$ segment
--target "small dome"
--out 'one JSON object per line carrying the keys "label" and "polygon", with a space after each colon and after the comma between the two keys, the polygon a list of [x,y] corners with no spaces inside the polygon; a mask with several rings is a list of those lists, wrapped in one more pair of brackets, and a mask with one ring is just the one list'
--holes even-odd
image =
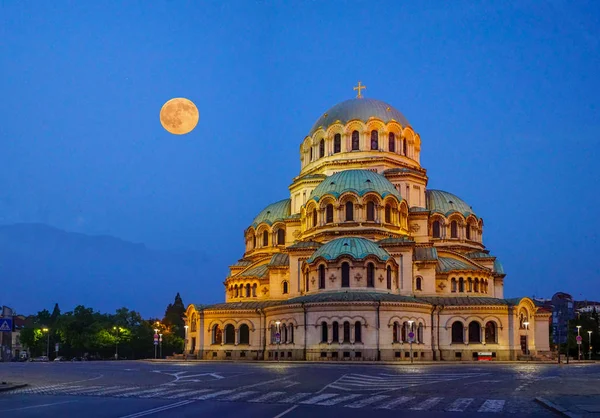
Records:
{"label": "small dome", "polygon": [[372,117],[380,119],[385,123],[395,121],[404,127],[409,125],[407,119],[397,109],[386,103],[375,99],[359,98],[355,98],[337,104],[325,112],[314,124],[309,134],[311,135],[322,127],[326,129],[331,125],[338,121],[344,124],[352,120],[360,120],[364,122],[368,121]]}
{"label": "small dome", "polygon": [[378,174],[368,170],[345,170],[328,177],[319,184],[311,193],[310,198],[318,201],[325,195],[332,195],[337,198],[346,191],[352,191],[362,196],[368,192],[374,191],[382,197],[392,194],[401,202],[402,198],[400,194],[389,180]]}
{"label": "small dome", "polygon": [[466,217],[472,214],[476,216],[471,206],[453,194],[439,190],[430,190],[432,189],[426,191],[426,196],[427,208],[432,212],[437,212],[446,215],[454,212],[458,212],[462,214]]}
{"label": "small dome", "polygon": [[255,227],[260,224],[264,222],[271,225],[277,221],[282,220],[290,216],[290,200],[289,198],[271,204],[261,211],[254,219],[251,226]]}
{"label": "small dome", "polygon": [[313,253],[307,262],[311,263],[321,256],[327,260],[334,260],[343,255],[347,255],[358,260],[363,259],[369,255],[374,255],[382,261],[388,260],[390,256],[387,252],[372,241],[362,238],[339,238],[331,241],[321,247]]}

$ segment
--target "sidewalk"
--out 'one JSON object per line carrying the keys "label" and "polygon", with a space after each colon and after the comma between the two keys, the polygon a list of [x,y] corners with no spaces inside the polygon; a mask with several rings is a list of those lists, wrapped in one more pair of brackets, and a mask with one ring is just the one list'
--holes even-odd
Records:
{"label": "sidewalk", "polygon": [[10,382],[0,381],[0,392],[2,392],[20,388],[27,386],[27,383],[20,383]]}
{"label": "sidewalk", "polygon": [[575,396],[572,395],[568,396],[562,396],[540,397],[535,398],[536,401],[549,409],[571,418],[582,417],[600,417],[600,395],[583,395]]}
{"label": "sidewalk", "polygon": [[[506,364],[558,364],[556,360],[533,360],[527,361],[523,360],[481,361],[473,361],[469,360],[457,361],[415,361],[412,363],[406,360],[396,361],[354,361],[332,360],[270,360],[214,360],[198,359],[168,358],[166,359],[141,359],[136,361],[164,363],[175,362],[202,363],[225,363],[250,364],[273,363],[302,364],[312,364],[367,365],[396,365],[400,366],[423,365],[459,365]],[[600,362],[594,360],[590,361],[572,361],[568,364],[562,363],[563,366],[588,364],[595,364]]]}

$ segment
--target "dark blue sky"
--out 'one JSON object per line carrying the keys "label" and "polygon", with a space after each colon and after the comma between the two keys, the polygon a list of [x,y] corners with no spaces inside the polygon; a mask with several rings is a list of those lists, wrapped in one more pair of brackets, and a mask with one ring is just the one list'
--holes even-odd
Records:
{"label": "dark blue sky", "polygon": [[[576,297],[600,299],[598,246],[600,93],[600,5],[596,2],[537,1],[515,2],[422,2],[286,2],[132,2],[1,2],[0,19],[0,223],[42,222],[72,231],[112,235],[156,248],[200,250],[209,256],[205,275],[180,290],[185,302],[214,302],[222,300],[222,283],[229,265],[242,256],[244,229],[265,205],[288,196],[287,186],[299,170],[299,145],[316,119],[331,106],[354,95],[352,88],[359,79],[368,86],[364,96],[387,101],[403,112],[422,139],[422,162],[430,178],[429,187],[451,191],[470,203],[485,222],[484,243],[503,262],[507,273],[505,295],[551,296],[557,290],[570,292]],[[201,119],[194,133],[174,137],[162,129],[157,114],[166,99],[184,95],[197,103]],[[128,304],[132,309],[143,303],[144,290]]]}

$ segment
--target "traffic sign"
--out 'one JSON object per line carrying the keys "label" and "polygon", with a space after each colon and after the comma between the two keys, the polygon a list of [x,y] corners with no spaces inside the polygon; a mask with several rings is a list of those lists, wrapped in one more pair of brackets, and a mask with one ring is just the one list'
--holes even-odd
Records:
{"label": "traffic sign", "polygon": [[158,334],[154,334],[154,340],[155,342],[159,340],[159,336]]}
{"label": "traffic sign", "polygon": [[279,344],[281,340],[281,335],[279,332],[275,334],[275,339],[277,344]]}
{"label": "traffic sign", "polygon": [[414,340],[415,335],[414,332],[410,331],[412,332],[409,332],[408,336],[409,338],[409,342],[413,342]]}
{"label": "traffic sign", "polygon": [[56,343],[55,346],[55,352],[58,352],[59,350],[59,343]]}
{"label": "traffic sign", "polygon": [[579,334],[576,338],[577,343],[578,342],[581,342],[582,340],[582,338]]}
{"label": "traffic sign", "polygon": [[581,339],[580,341],[579,339],[577,342],[578,345],[581,345],[582,343]]}
{"label": "traffic sign", "polygon": [[158,341],[156,339],[154,342],[154,345],[158,345]]}
{"label": "traffic sign", "polygon": [[11,332],[12,330],[12,318],[0,318],[0,332]]}

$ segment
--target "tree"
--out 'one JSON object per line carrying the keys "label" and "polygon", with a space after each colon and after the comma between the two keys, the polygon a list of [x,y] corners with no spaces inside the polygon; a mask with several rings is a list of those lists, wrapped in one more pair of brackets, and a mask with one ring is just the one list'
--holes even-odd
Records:
{"label": "tree", "polygon": [[52,313],[50,317],[50,325],[54,325],[58,319],[60,317],[61,313],[58,303],[55,303],[55,305]]}
{"label": "tree", "polygon": [[168,305],[165,312],[165,316],[163,320],[163,324],[171,329],[173,333],[181,338],[185,338],[184,318],[185,314],[185,307],[179,293],[175,297],[174,303]]}

